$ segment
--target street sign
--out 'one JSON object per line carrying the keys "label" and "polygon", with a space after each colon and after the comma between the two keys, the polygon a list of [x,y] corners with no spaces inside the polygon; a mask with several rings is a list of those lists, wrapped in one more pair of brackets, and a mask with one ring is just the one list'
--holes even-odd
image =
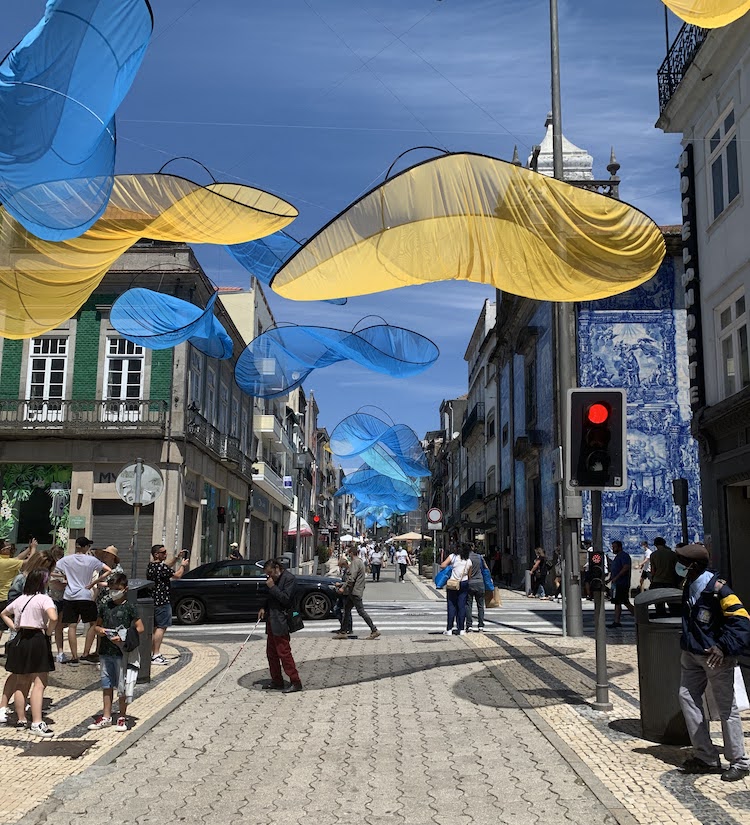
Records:
{"label": "street sign", "polygon": [[286,488],[292,488],[293,486],[293,481],[292,476],[284,476],[283,479],[283,487]]}
{"label": "street sign", "polygon": [[441,510],[436,507],[431,507],[427,512],[427,518],[428,522],[437,523],[442,521],[443,514]]}
{"label": "street sign", "polygon": [[86,520],[85,516],[70,516],[68,525],[70,529],[85,529],[86,525]]}
{"label": "street sign", "polygon": [[146,506],[151,504],[159,498],[164,489],[164,480],[159,469],[138,459],[138,461],[128,465],[121,470],[115,481],[116,491],[119,497],[126,503],[132,506]]}
{"label": "street sign", "polygon": [[443,525],[442,522],[428,522],[428,530],[436,531],[441,530],[443,529]]}

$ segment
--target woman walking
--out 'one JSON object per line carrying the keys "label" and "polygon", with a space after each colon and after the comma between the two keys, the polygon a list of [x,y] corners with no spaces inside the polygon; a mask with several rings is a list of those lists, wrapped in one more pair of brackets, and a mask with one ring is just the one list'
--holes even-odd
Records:
{"label": "woman walking", "polygon": [[463,542],[459,554],[451,554],[441,563],[441,570],[452,564],[451,574],[446,585],[447,601],[447,628],[442,634],[447,635],[453,635],[455,623],[457,635],[465,635],[466,610],[469,587],[469,581],[472,571],[472,563],[470,558],[471,544]]}
{"label": "woman walking", "polygon": [[544,599],[546,595],[545,593],[544,584],[546,580],[548,571],[546,555],[544,549],[539,547],[534,550],[536,558],[531,569],[531,592],[528,596]]}
{"label": "woman walking", "polygon": [[14,698],[19,727],[26,725],[26,697],[31,687],[30,699],[32,718],[30,733],[47,739],[54,734],[42,719],[43,698],[49,673],[55,669],[50,637],[58,617],[53,601],[46,593],[47,572],[37,569],[28,575],[22,595],[7,606],[0,615],[7,628],[17,631],[17,638],[6,647],[6,670],[17,677]]}

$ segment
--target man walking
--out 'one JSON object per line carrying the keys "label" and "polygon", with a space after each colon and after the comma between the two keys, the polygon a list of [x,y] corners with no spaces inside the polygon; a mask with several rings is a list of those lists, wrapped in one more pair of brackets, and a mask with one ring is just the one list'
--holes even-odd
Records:
{"label": "man walking", "polygon": [[[338,586],[338,592],[346,597],[345,601],[344,620],[341,627],[351,630],[353,626],[352,621],[352,611],[354,608],[370,629],[370,634],[366,639],[371,640],[376,639],[381,635],[363,607],[363,596],[366,584],[366,572],[365,565],[355,550],[351,558],[347,577],[343,584]],[[350,635],[342,629],[334,638],[345,639]]]}
{"label": "man walking", "polygon": [[[258,621],[266,620],[267,646],[266,650],[272,682],[262,688],[268,690],[278,690],[285,694],[301,691],[303,689],[298,671],[291,651],[288,612],[295,607],[295,592],[296,580],[294,575],[284,567],[280,559],[266,561],[264,571],[267,577],[266,584],[268,591],[265,607],[259,610]],[[290,684],[285,686],[282,673],[282,666],[290,680]]]}
{"label": "man walking", "polygon": [[468,587],[467,607],[466,616],[466,628],[467,632],[473,632],[473,604],[476,600],[477,607],[478,621],[477,632],[484,632],[485,596],[485,590],[483,573],[483,569],[486,565],[483,557],[474,551],[473,546],[469,557],[472,564]]}
{"label": "man walking", "polygon": [[395,556],[395,560],[399,567],[399,582],[403,582],[410,560],[408,552],[404,547],[400,547]]}
{"label": "man walking", "polygon": [[170,594],[170,588],[171,579],[180,579],[187,570],[188,560],[184,551],[178,570],[174,570],[175,563],[179,560],[176,556],[167,560],[167,552],[164,546],[156,543],[151,550],[152,560],[147,567],[146,578],[155,583],[153,591],[154,611],[154,625],[152,643],[152,652],[151,663],[158,665],[167,665],[168,661],[160,652],[161,646],[166,629],[172,625],[172,612]]}
{"label": "man walking", "polygon": [[622,542],[615,540],[612,544],[612,550],[615,556],[610,565],[610,583],[614,608],[614,621],[607,626],[615,629],[621,627],[621,613],[623,604],[632,616],[635,612],[630,600],[631,556],[622,548]]}
{"label": "man walking", "polygon": [[[682,603],[681,672],[679,699],[695,755],[683,763],[683,770],[690,774],[721,773],[721,780],[729,782],[738,781],[750,775],[750,761],[745,751],[742,723],[734,696],[734,673],[738,655],[746,652],[750,639],[750,617],[737,596],[716,573],[708,569],[709,553],[704,545],[687,545],[677,549],[677,575],[685,578]],[[718,748],[713,744],[703,710],[703,697],[709,683],[718,708],[722,729],[725,756],[730,764],[728,770],[722,772]]]}
{"label": "man walking", "polygon": [[372,551],[370,555],[370,564],[372,575],[372,582],[379,582],[383,558],[383,554],[378,545]]}
{"label": "man walking", "polygon": [[[675,570],[677,561],[677,557],[674,551],[666,545],[665,539],[657,536],[654,540],[654,548],[649,559],[651,576],[650,590],[654,591],[659,589],[679,587],[679,580]],[[655,608],[656,617],[664,617],[671,612],[669,605],[657,604]]]}

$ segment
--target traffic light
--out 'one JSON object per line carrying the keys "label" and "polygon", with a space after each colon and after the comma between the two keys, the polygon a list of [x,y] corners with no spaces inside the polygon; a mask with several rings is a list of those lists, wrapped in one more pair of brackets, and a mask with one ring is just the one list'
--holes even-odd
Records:
{"label": "traffic light", "polygon": [[566,463],[568,484],[572,488],[621,490],[626,489],[626,470],[627,460],[626,437],[626,395],[624,389],[570,389],[568,393],[568,417]]}
{"label": "traffic light", "polygon": [[316,515],[313,516],[313,523],[316,528],[320,526],[320,522],[321,520],[320,516],[316,514]]}
{"label": "traffic light", "polygon": [[590,587],[592,591],[603,591],[605,588],[604,582],[605,578],[605,562],[603,551],[591,549],[588,555],[588,568]]}

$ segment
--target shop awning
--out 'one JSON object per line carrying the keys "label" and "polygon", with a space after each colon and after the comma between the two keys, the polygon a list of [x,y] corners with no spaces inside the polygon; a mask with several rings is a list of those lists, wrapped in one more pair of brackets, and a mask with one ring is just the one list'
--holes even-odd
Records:
{"label": "shop awning", "polygon": [[[284,529],[283,534],[295,536],[297,532],[297,514],[291,511],[287,511],[285,518]],[[313,532],[308,522],[304,518],[300,518],[301,526],[300,535],[303,537],[309,537],[313,536]]]}

